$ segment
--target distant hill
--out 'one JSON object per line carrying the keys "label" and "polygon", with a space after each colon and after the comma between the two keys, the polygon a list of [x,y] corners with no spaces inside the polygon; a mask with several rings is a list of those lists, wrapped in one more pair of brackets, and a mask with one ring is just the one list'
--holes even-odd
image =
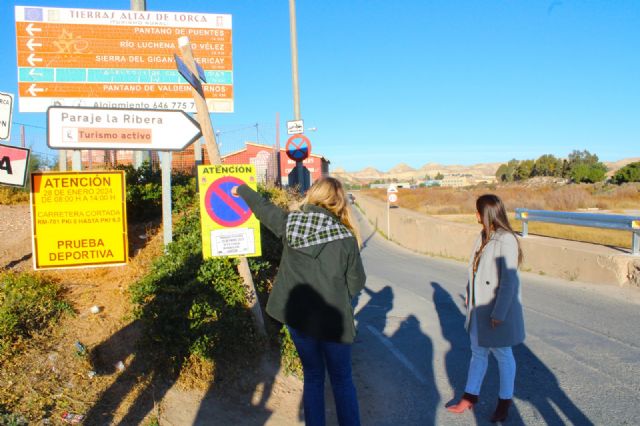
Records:
{"label": "distant hill", "polygon": [[[424,180],[426,176],[435,177],[439,172],[445,176],[454,174],[471,175],[472,177],[479,178],[485,176],[495,176],[496,171],[502,163],[482,163],[471,165],[444,165],[436,163],[427,163],[417,169],[415,169],[405,163],[401,163],[384,172],[372,167],[368,167],[359,171],[350,172],[342,168],[337,168],[331,171],[332,175],[348,183],[369,183],[375,180],[388,179],[398,179],[399,181],[420,180]],[[640,161],[640,157],[633,157],[611,162],[604,162],[608,169],[607,175],[611,176],[619,169],[630,163]]]}
{"label": "distant hill", "polygon": [[636,157],[634,158],[628,158],[620,160],[613,162],[604,162],[608,170],[607,175],[608,176],[612,176],[614,175],[616,171],[630,163],[636,162],[640,162],[640,157]]}
{"label": "distant hill", "polygon": [[498,168],[503,163],[491,163],[471,165],[445,165],[434,163],[429,163],[415,169],[404,163],[400,163],[389,170],[385,172],[369,167],[359,171],[351,172],[347,171],[342,168],[337,168],[331,171],[332,175],[346,182],[353,183],[368,183],[375,180],[386,179],[397,179],[400,181],[419,180],[423,180],[428,176],[432,178],[439,173],[444,175],[463,174],[473,175],[473,177],[490,176],[494,176]]}

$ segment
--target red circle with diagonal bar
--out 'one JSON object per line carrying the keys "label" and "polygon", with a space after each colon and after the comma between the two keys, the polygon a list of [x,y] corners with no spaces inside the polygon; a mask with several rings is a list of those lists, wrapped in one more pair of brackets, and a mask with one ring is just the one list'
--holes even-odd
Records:
{"label": "red circle with diagonal bar", "polygon": [[217,223],[226,227],[235,227],[241,225],[251,217],[252,212],[242,198],[233,196],[231,193],[233,187],[245,184],[241,179],[231,176],[226,176],[218,179],[211,184],[207,190],[205,198],[205,204],[208,215]]}
{"label": "red circle with diagonal bar", "polygon": [[296,162],[305,160],[311,153],[311,144],[309,138],[308,138],[302,134],[297,134],[292,136],[288,139],[285,147],[287,156],[292,160],[296,161]]}

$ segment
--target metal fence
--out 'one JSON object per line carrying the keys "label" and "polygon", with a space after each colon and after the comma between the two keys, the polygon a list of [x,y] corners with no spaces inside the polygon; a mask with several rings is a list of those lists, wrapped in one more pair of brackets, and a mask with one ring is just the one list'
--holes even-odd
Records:
{"label": "metal fence", "polygon": [[579,213],[541,210],[532,210],[521,208],[516,208],[516,219],[521,220],[523,224],[522,231],[522,237],[528,236],[528,222],[543,222],[579,226],[609,229],[628,231],[632,233],[632,255],[640,255],[640,216],[615,215],[591,213]]}

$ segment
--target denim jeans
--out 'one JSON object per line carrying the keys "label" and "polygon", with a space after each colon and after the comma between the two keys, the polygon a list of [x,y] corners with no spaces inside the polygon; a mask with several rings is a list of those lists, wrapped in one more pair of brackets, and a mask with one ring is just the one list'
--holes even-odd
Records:
{"label": "denim jeans", "polygon": [[303,399],[306,426],[325,426],[325,412],[324,389],[325,371],[328,371],[334,397],[338,420],[340,426],[360,426],[359,410],[356,392],[352,377],[351,360],[351,345],[320,340],[306,335],[290,327],[288,328],[302,362],[304,378]]}
{"label": "denim jeans", "polygon": [[472,356],[470,362],[465,392],[475,395],[479,395],[481,386],[487,369],[489,352],[493,353],[496,359],[498,364],[500,380],[499,395],[499,399],[512,399],[514,391],[514,386],[516,370],[516,364],[511,347],[488,348],[479,346],[478,343],[476,317],[472,314],[470,326],[470,336]]}

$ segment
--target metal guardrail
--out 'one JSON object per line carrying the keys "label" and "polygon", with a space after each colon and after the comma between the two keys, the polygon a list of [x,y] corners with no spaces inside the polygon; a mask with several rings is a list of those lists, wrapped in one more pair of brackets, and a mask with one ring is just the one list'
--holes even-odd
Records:
{"label": "metal guardrail", "polygon": [[628,231],[632,233],[632,255],[640,255],[640,216],[612,215],[607,214],[585,213],[580,213],[540,210],[532,210],[521,208],[516,208],[516,219],[523,222],[522,235],[525,238],[528,234],[528,222],[533,221],[579,226],[601,228]]}

